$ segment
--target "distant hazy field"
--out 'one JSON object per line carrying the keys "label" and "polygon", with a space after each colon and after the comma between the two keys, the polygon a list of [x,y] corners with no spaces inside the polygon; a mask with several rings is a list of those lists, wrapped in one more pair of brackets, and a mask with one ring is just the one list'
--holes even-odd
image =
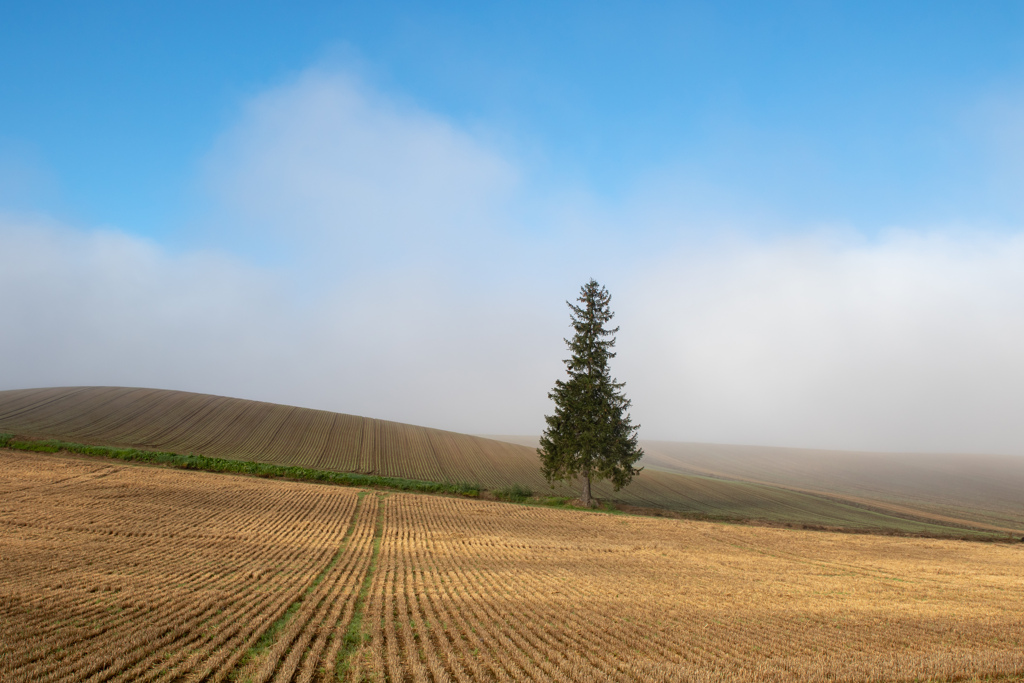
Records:
{"label": "distant hazy field", "polygon": [[913,454],[856,452],[648,441],[644,443],[647,464],[670,471],[693,474],[705,474],[777,484],[874,501],[905,505],[939,514],[1019,530],[1024,529],[1024,457],[971,454]]}
{"label": "distant hazy field", "polygon": [[344,680],[733,681],[963,680],[1024,674],[1024,545],[823,533],[537,508],[490,502],[353,489],[0,451],[0,681]]}
{"label": "distant hazy field", "polygon": [[[1001,529],[1024,530],[1024,457],[960,454],[881,453],[656,441],[641,441],[645,454],[642,464],[650,470],[785,487],[789,490],[812,492],[907,515],[925,515],[938,521],[943,519],[966,521]],[[497,440],[535,448],[539,438],[530,436],[490,436]]]}
{"label": "distant hazy field", "polygon": [[[469,482],[493,489],[516,483],[540,493],[552,491],[540,474],[538,458],[532,446],[350,415],[210,395],[148,389],[93,387],[0,391],[0,430],[31,437],[52,437],[98,445],[127,446],[322,469],[443,482]],[[821,464],[806,456],[801,465],[779,449],[778,472],[772,471],[770,458],[740,457],[722,447],[687,444],[645,444],[644,472],[619,493],[602,483],[595,487],[597,497],[642,507],[661,508],[708,517],[765,520],[770,522],[936,534],[971,533],[957,525],[966,524],[1018,531],[1024,529],[1024,459],[1020,459],[1020,487],[1015,489],[1017,473],[1009,464],[974,468],[974,487],[954,496],[948,475],[923,468],[903,467],[888,479],[880,474],[873,477],[874,488],[866,487],[850,472],[813,477]],[[929,499],[886,484],[934,482],[937,493]],[[557,495],[575,495],[576,487],[556,486]]]}

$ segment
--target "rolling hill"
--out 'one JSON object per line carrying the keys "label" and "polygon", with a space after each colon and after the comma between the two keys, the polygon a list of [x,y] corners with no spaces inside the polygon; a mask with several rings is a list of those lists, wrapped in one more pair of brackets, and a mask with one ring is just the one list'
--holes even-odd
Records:
{"label": "rolling hill", "polygon": [[[491,489],[517,483],[541,492],[550,490],[540,474],[535,450],[527,445],[339,413],[188,392],[118,387],[74,387],[0,391],[0,430],[31,438],[54,438],[96,445],[141,448],[337,471],[445,482],[474,482]],[[745,470],[737,465],[734,475],[708,466],[718,461],[686,459],[668,445],[648,450],[645,472],[619,493],[602,484],[595,487],[595,496],[639,507],[661,508],[691,514],[852,528],[900,530],[906,532],[943,533],[968,520],[978,527],[1021,529],[1012,513],[999,516],[983,506],[976,510],[957,507],[958,515],[945,515],[907,501],[869,499],[861,490],[796,485],[808,482],[779,474],[774,482],[750,466]],[[573,488],[561,486],[554,493],[572,496]],[[1012,524],[995,524],[989,518]]]}
{"label": "rolling hill", "polygon": [[[968,520],[981,524],[1018,530],[1024,528],[1024,457],[968,454],[884,453],[655,441],[645,441],[640,442],[645,451],[643,463],[650,470],[782,486],[788,489],[831,496],[900,514],[926,513],[937,518]],[[491,438],[530,447],[536,447],[537,438],[526,436],[495,436]]]}

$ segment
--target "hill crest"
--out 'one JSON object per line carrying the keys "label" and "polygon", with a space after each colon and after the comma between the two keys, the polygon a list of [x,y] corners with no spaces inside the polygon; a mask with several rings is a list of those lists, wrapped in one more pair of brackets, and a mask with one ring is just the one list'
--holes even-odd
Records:
{"label": "hill crest", "polygon": [[[470,482],[491,489],[517,484],[542,492],[573,496],[575,488],[559,484],[551,490],[541,474],[535,449],[525,444],[327,411],[188,392],[126,387],[60,387],[0,391],[0,430],[36,438],[55,438],[97,445],[141,448],[337,471],[440,482]],[[688,514],[841,527],[882,528],[929,532],[953,519],[976,526],[1024,529],[1024,513],[1012,514],[1013,497],[1007,493],[994,507],[964,510],[895,495],[889,490],[862,492],[841,484],[829,489],[818,481],[802,482],[781,475],[773,481],[762,471],[708,467],[707,459],[730,454],[729,446],[646,443],[645,471],[619,493],[606,484],[595,486],[596,497],[645,508],[665,508]],[[719,457],[714,463],[739,463],[743,458]]]}

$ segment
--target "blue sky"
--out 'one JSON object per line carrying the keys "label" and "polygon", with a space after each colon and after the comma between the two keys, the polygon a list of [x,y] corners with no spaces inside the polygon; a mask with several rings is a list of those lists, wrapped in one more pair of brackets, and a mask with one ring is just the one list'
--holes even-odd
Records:
{"label": "blue sky", "polygon": [[[0,28],[0,234],[18,261],[0,277],[0,302],[37,328],[5,334],[0,389],[39,385],[120,384],[163,386],[295,403],[473,432],[537,433],[543,424],[547,390],[559,373],[566,300],[591,275],[610,286],[623,323],[619,367],[649,438],[906,450],[986,450],[1024,454],[1024,438],[1016,436],[1024,365],[1015,359],[1024,294],[1020,287],[1024,183],[1024,4],[937,2],[534,3],[6,3]],[[83,337],[40,342],[33,330],[66,327],[73,320]]]}
{"label": "blue sky", "polygon": [[172,234],[196,203],[195,165],[247,98],[318,63],[355,70],[378,90],[408,100],[464,125],[489,127],[511,154],[522,156],[540,182],[583,186],[613,200],[620,198],[653,172],[668,168],[713,185],[728,199],[799,222],[846,221],[867,232],[896,223],[972,220],[1003,224],[1019,221],[1023,207],[999,181],[999,143],[984,131],[988,109],[1019,101],[1024,69],[1024,8],[1017,2],[988,3],[981,8],[957,2],[771,3],[559,3],[480,4],[476,3],[305,3],[299,8],[280,3],[39,3],[8,6],[0,32],[0,56],[5,68],[0,126],[5,166],[28,165],[41,177],[27,197],[4,197],[8,203],[156,235]]}

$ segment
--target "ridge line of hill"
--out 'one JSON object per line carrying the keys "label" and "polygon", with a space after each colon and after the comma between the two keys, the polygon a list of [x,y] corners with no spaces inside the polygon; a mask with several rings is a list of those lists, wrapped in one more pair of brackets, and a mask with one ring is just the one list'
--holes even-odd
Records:
{"label": "ridge line of hill", "polygon": [[[515,486],[535,492],[550,491],[551,496],[576,497],[576,488],[563,484],[550,488],[541,474],[535,449],[494,439],[339,413],[196,393],[142,388],[104,387],[59,387],[0,391],[0,430],[36,438],[52,438],[89,445],[182,453],[202,453],[207,457],[335,472],[433,482],[466,481],[491,490]],[[1024,521],[1002,510],[980,510],[974,519],[912,505],[895,498],[882,501],[895,507],[879,510],[876,500],[853,487],[848,490],[825,490],[802,481],[770,481],[747,472],[717,473],[718,478],[676,471],[659,471],[669,454],[650,453],[646,471],[618,493],[605,483],[595,487],[595,497],[636,508],[660,508],[691,515],[846,528],[878,528],[910,533],[947,533],[964,525],[974,528],[1000,527],[1006,529]],[[735,453],[723,451],[722,462],[740,462]],[[698,451],[689,455],[713,460],[720,454]],[[1004,515],[1012,524],[996,523]]]}

